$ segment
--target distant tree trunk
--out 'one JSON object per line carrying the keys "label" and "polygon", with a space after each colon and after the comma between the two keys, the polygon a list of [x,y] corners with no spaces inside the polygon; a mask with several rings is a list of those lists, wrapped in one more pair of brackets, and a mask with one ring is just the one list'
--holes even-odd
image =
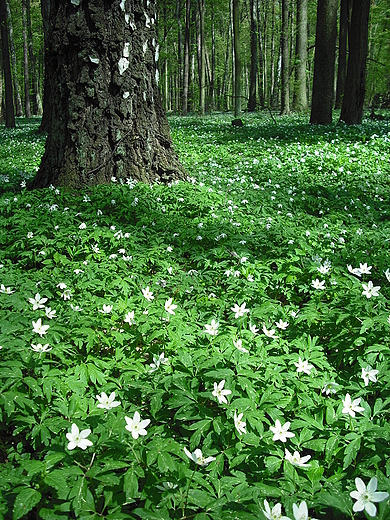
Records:
{"label": "distant tree trunk", "polygon": [[205,0],[198,0],[199,14],[199,46],[198,50],[199,54],[199,104],[200,114],[203,116],[205,113],[205,69],[206,65],[205,60],[205,26],[204,22],[205,12]]}
{"label": "distant tree trunk", "polygon": [[307,28],[308,6],[308,0],[297,0],[297,21],[296,44],[296,58],[295,81],[294,98],[293,100],[294,110],[299,111],[306,111],[308,107],[306,83],[307,51],[308,43]]}
{"label": "distant tree trunk", "polygon": [[7,16],[7,20],[9,39],[9,44],[11,61],[13,73],[12,75],[13,79],[14,95],[15,100],[16,116],[21,117],[23,113],[22,103],[20,89],[17,72],[17,64],[16,53],[13,35],[13,29],[11,13],[9,2],[9,0],[6,0]]}
{"label": "distant tree trunk", "polygon": [[15,128],[15,119],[13,98],[12,77],[10,60],[9,49],[8,29],[7,24],[7,9],[5,0],[0,0],[0,18],[1,34],[2,56],[3,70],[4,74],[5,94],[6,128]]}
{"label": "distant tree trunk", "polygon": [[249,95],[248,110],[251,112],[255,111],[256,107],[256,92],[258,69],[258,62],[257,51],[258,47],[257,36],[258,30],[257,23],[256,0],[250,0],[250,37],[251,57],[250,80]]}
{"label": "distant tree trunk", "polygon": [[234,60],[235,78],[234,108],[234,117],[240,117],[241,113],[241,96],[242,92],[241,77],[241,58],[240,37],[240,33],[239,4],[239,0],[233,0],[233,39],[235,62]]}
{"label": "distant tree trunk", "polygon": [[264,105],[267,89],[267,56],[266,58],[267,50],[266,37],[267,19],[267,15],[265,15],[264,20],[264,27],[261,19],[261,12],[259,6],[259,0],[256,0],[256,11],[257,17],[256,24],[258,32],[258,53],[259,57],[258,62],[258,84],[259,98],[260,106],[263,107]]}
{"label": "distant tree trunk", "polygon": [[269,96],[270,104],[272,107],[275,103],[275,89],[276,91],[275,84],[275,0],[271,0],[272,2],[272,12],[271,35],[271,43],[270,66],[270,94]]}
{"label": "distant tree trunk", "polygon": [[50,0],[51,33],[47,41],[47,77],[50,82],[51,104],[49,127],[45,153],[38,173],[31,187],[45,187],[51,185],[61,185],[76,189],[110,182],[113,177],[124,182],[129,178],[145,182],[168,182],[184,177],[185,173],[174,151],[167,121],[158,88],[159,75],[157,66],[158,54],[156,31],[156,6],[154,1],[150,0],[147,7],[143,0],[135,0],[131,2],[108,2],[104,0],[88,0],[79,6],[60,0]]}
{"label": "distant tree trunk", "polygon": [[282,81],[281,104],[281,115],[285,115],[290,112],[289,101],[289,27],[289,0],[282,0],[282,30],[281,37],[282,59],[282,66],[281,77]]}
{"label": "distant tree trunk", "polygon": [[49,70],[46,64],[50,61],[50,56],[48,51],[53,28],[54,16],[51,15],[51,0],[41,0],[41,10],[43,26],[44,46],[44,71],[43,94],[43,111],[41,123],[39,129],[39,133],[48,132],[51,124],[51,110],[52,106],[51,101],[51,79],[49,75]]}
{"label": "distant tree trunk", "polygon": [[31,19],[31,15],[30,0],[26,0],[27,27],[28,45],[28,51],[31,68],[33,79],[33,94],[32,98],[33,102],[33,115],[42,115],[42,102],[41,97],[39,91],[39,86],[37,70],[35,57],[33,47],[33,40]]}
{"label": "distant tree trunk", "polygon": [[337,80],[336,93],[335,108],[340,110],[344,93],[347,61],[347,49],[348,27],[348,4],[351,4],[351,0],[341,0],[339,30],[339,42],[338,63]]}
{"label": "distant tree trunk", "polygon": [[368,28],[370,5],[370,0],[355,0],[353,3],[350,32],[349,37],[349,54],[345,87],[345,91],[342,104],[340,119],[348,124],[359,124],[362,122],[365,91],[365,85],[366,63],[368,48]]}
{"label": "distant tree trunk", "polygon": [[29,82],[29,70],[28,55],[27,32],[27,25],[26,4],[26,0],[22,0],[22,7],[23,29],[23,51],[24,75],[25,109],[25,117],[30,119],[31,115],[30,93]]}
{"label": "distant tree trunk", "polygon": [[211,68],[210,85],[209,89],[210,91],[210,95],[211,111],[214,111],[216,103],[215,96],[215,78],[216,56],[216,50],[215,25],[214,4],[213,1],[211,6],[212,10],[211,16],[212,26],[212,36],[211,40],[212,44],[211,57]]}
{"label": "distant tree trunk", "polygon": [[335,56],[335,50],[337,30],[337,0],[318,0],[317,9],[316,39],[312,100],[310,123],[315,124],[330,124],[332,121],[332,111],[334,95],[334,78]]}
{"label": "distant tree trunk", "polygon": [[183,115],[187,115],[188,109],[188,101],[189,79],[189,69],[190,47],[190,28],[191,6],[191,0],[186,0],[186,11],[185,26],[184,49],[184,58],[183,81],[183,89],[182,112]]}
{"label": "distant tree trunk", "polygon": [[183,69],[182,65],[183,61],[182,31],[181,12],[181,0],[177,0],[176,8],[176,12],[178,28],[178,49],[177,56],[178,54],[177,73],[178,76],[177,81],[177,94],[176,98],[177,102],[176,103],[177,106],[175,111],[179,112],[178,107],[182,105],[182,100],[183,78]]}

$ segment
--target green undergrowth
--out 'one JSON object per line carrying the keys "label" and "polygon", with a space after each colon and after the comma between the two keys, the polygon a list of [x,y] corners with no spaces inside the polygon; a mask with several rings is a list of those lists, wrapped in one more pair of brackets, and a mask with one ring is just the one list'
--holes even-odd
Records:
{"label": "green undergrowth", "polygon": [[[390,124],[368,121],[359,126],[313,127],[300,116],[273,120],[262,115],[244,116],[244,128],[232,128],[229,116],[169,118],[176,148],[189,174],[188,181],[167,186],[117,182],[78,193],[56,187],[30,192],[19,186],[36,172],[45,141],[35,133],[38,120],[2,133],[0,169],[4,192],[0,197],[0,417],[0,518],[81,519],[275,519],[279,506],[289,519],[299,518],[296,507],[305,502],[311,518],[331,520],[366,518],[374,505],[366,493],[361,513],[356,498],[356,477],[382,494],[390,491],[390,372],[389,368],[390,230],[389,186],[390,162]],[[384,494],[375,503],[376,519],[390,518],[390,503]]]}

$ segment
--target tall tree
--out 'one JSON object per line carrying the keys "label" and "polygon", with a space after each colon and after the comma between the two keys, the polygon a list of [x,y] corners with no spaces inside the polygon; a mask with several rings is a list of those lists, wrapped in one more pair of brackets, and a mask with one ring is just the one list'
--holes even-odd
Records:
{"label": "tall tree", "polygon": [[290,112],[289,99],[289,0],[282,0],[282,29],[281,38],[282,60],[282,66],[281,77],[282,81],[281,104],[281,115],[285,115]]}
{"label": "tall tree", "polygon": [[15,127],[15,119],[13,98],[12,77],[10,59],[7,20],[7,13],[6,0],[0,0],[0,28],[1,36],[2,56],[3,70],[4,74],[5,96],[6,124],[7,129]]}
{"label": "tall tree", "polygon": [[33,104],[33,115],[42,115],[42,102],[39,90],[38,72],[37,70],[36,61],[34,53],[33,42],[32,26],[31,19],[31,7],[30,0],[26,0],[26,6],[27,28],[28,51],[29,61],[31,67],[32,75],[32,90],[33,94],[32,98]]}
{"label": "tall tree", "polygon": [[349,10],[349,5],[352,5],[352,0],[341,0],[340,10],[339,33],[339,45],[338,60],[337,81],[336,92],[335,109],[341,109],[342,100],[344,93],[345,81],[347,66],[347,49]]}
{"label": "tall tree", "polygon": [[30,119],[31,116],[30,92],[29,79],[29,71],[28,54],[27,31],[27,21],[26,4],[26,0],[22,0],[22,8],[23,30],[23,53],[24,75],[24,90],[25,94],[24,98],[25,104],[25,116]]}
{"label": "tall tree", "polygon": [[297,20],[296,43],[295,77],[295,83],[293,101],[294,110],[299,111],[304,111],[308,109],[307,92],[306,72],[307,62],[307,56],[308,38],[307,34],[308,12],[308,0],[297,0]]}
{"label": "tall tree", "polygon": [[189,76],[190,70],[189,66],[190,62],[190,33],[191,11],[191,0],[186,0],[186,11],[185,24],[184,47],[184,57],[183,80],[183,88],[182,111],[182,115],[187,115],[188,107]]}
{"label": "tall tree", "polygon": [[334,81],[335,53],[337,29],[337,0],[318,0],[317,9],[317,17],[315,47],[314,70],[311,114],[310,123],[315,124],[330,124],[332,121],[332,112],[334,93]]}
{"label": "tall tree", "polygon": [[234,113],[235,117],[239,117],[241,114],[241,89],[242,85],[241,76],[241,58],[240,35],[240,17],[239,0],[233,0],[233,35],[234,57],[234,82],[235,86],[234,93]]}
{"label": "tall tree", "polygon": [[199,60],[198,58],[199,82],[199,107],[201,115],[205,115],[205,84],[206,68],[205,45],[205,0],[198,0],[199,16],[199,23],[198,46],[198,52]]}
{"label": "tall tree", "polygon": [[12,67],[12,73],[14,93],[14,98],[16,113],[16,117],[22,117],[23,113],[22,103],[18,75],[17,63],[16,52],[13,34],[13,28],[11,12],[9,1],[10,0],[6,0],[7,16],[7,21],[9,40],[10,55]]}
{"label": "tall tree", "polygon": [[258,31],[257,22],[258,18],[257,13],[257,0],[250,0],[250,39],[251,57],[250,80],[249,93],[248,110],[253,112],[256,108],[256,92],[258,68],[258,59],[257,54],[258,46],[257,37]]}
{"label": "tall tree", "polygon": [[113,177],[124,180],[130,178],[147,182],[158,181],[167,182],[184,177],[185,173],[174,151],[167,121],[158,89],[158,49],[156,35],[156,1],[146,3],[141,0],[114,2],[98,0],[64,2],[60,0],[42,0],[50,3],[50,38],[46,39],[48,45],[46,66],[50,83],[51,107],[45,153],[38,173],[32,184],[33,187],[44,187],[51,184],[68,186],[76,189],[84,186],[110,182]]}
{"label": "tall tree", "polygon": [[354,0],[352,9],[351,24],[349,35],[349,54],[344,96],[343,98],[340,119],[348,124],[360,124],[362,120],[365,90],[366,63],[368,48],[368,33],[369,15],[371,0]]}

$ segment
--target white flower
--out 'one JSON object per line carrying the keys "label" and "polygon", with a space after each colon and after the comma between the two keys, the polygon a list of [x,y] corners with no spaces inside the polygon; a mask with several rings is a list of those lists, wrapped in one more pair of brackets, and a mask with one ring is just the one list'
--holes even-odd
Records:
{"label": "white flower", "polygon": [[275,323],[276,327],[277,327],[282,330],[284,330],[288,327],[289,323],[288,322],[284,322],[281,318],[279,321]]}
{"label": "white flower", "polygon": [[293,455],[288,451],[290,450],[285,449],[285,459],[289,462],[295,466],[302,467],[307,467],[311,465],[305,463],[312,457],[309,455],[302,457],[301,457],[298,451],[295,451]]}
{"label": "white flower", "polygon": [[175,314],[174,310],[177,308],[177,305],[173,304],[173,298],[169,298],[165,303],[165,308],[166,312],[167,312],[172,315],[176,315]]}
{"label": "white flower", "polygon": [[79,227],[80,230],[86,229],[86,227],[87,227],[85,223],[84,222],[80,224]]}
{"label": "white flower", "polygon": [[236,410],[234,413],[234,421],[235,427],[237,431],[240,435],[244,433],[247,433],[245,427],[246,429],[246,423],[241,420],[243,416],[243,413],[240,413],[237,417]]}
{"label": "white flower", "polygon": [[32,321],[33,328],[33,332],[34,332],[40,335],[41,337],[46,334],[50,326],[48,325],[43,325],[41,321],[41,318],[39,318],[36,322]]}
{"label": "white flower", "polygon": [[277,419],[275,423],[275,427],[271,426],[270,429],[274,434],[273,438],[273,442],[279,440],[283,442],[287,442],[287,438],[291,438],[295,436],[295,434],[291,432],[288,431],[289,428],[291,423],[287,422],[282,426],[279,420]]}
{"label": "white flower", "polygon": [[155,371],[159,368],[161,364],[165,364],[168,363],[168,359],[164,357],[164,352],[163,352],[157,357],[153,356],[153,363],[150,364],[151,369],[150,372],[151,373]]}
{"label": "white flower", "polygon": [[339,386],[340,385],[334,382],[328,382],[327,384],[326,382],[322,390],[322,393],[326,393],[326,395],[329,395],[331,393],[333,394],[337,392],[337,389]]}
{"label": "white flower", "polygon": [[219,333],[218,332],[219,323],[217,323],[213,318],[210,325],[206,324],[205,325],[205,332],[213,336],[215,336]]}
{"label": "white flower", "polygon": [[372,369],[372,367],[368,365],[366,368],[362,368],[362,374],[361,376],[363,379],[366,387],[367,385],[368,387],[369,381],[375,382],[377,381],[376,376],[379,372],[380,371]]}
{"label": "white flower", "polygon": [[210,457],[205,458],[202,453],[202,452],[199,448],[197,449],[192,453],[185,447],[184,446],[184,451],[188,458],[190,458],[192,461],[201,466],[206,466],[211,462],[215,460],[216,460],[215,457],[210,456]]}
{"label": "white flower", "polygon": [[57,287],[61,290],[63,290],[67,288],[67,285],[65,283],[61,282],[57,284]]}
{"label": "white flower", "polygon": [[319,274],[324,274],[322,275],[329,273],[330,269],[331,268],[327,265],[322,265],[318,267],[317,266],[317,270],[321,273]]}
{"label": "white flower", "polygon": [[129,418],[130,417],[125,416],[126,424],[125,428],[130,431],[134,439],[138,439],[139,435],[143,436],[148,435],[145,428],[150,424],[150,419],[141,420],[140,415],[138,411],[135,411],[133,419]]}
{"label": "white flower", "polygon": [[323,290],[325,289],[325,280],[319,281],[318,277],[317,279],[313,280],[311,286],[316,289]]}
{"label": "white flower", "polygon": [[256,334],[259,330],[256,326],[255,324],[251,324],[249,325],[250,331],[254,334]]}
{"label": "white flower", "polygon": [[282,515],[281,508],[282,507],[280,503],[278,503],[271,509],[267,500],[264,500],[264,508],[263,513],[265,517],[269,520],[291,520],[287,517]]}
{"label": "white flower", "polygon": [[275,329],[272,329],[268,330],[265,325],[264,323],[262,329],[264,334],[268,337],[273,339],[277,339],[279,337],[275,335]]}
{"label": "white flower", "polygon": [[372,266],[368,266],[367,263],[362,264],[361,262],[360,265],[359,270],[361,274],[371,274],[371,272]]}
{"label": "white flower", "polygon": [[356,275],[356,276],[361,277],[361,272],[359,268],[352,268],[352,266],[351,265],[347,265],[347,268],[350,273]]}
{"label": "white flower", "polygon": [[73,311],[77,312],[81,312],[83,310],[80,306],[71,304],[70,305]]}
{"label": "white flower", "polygon": [[47,318],[50,319],[54,319],[52,318],[56,317],[56,310],[53,310],[49,307],[45,307],[45,313]]}
{"label": "white flower", "polygon": [[62,294],[61,295],[61,296],[64,300],[65,301],[70,299],[71,297],[71,291],[69,289],[65,289],[67,290],[64,290]]}
{"label": "white flower", "polygon": [[129,324],[130,326],[135,323],[134,320],[134,316],[135,312],[134,311],[130,311],[125,315],[124,322],[125,322]]}
{"label": "white flower", "polygon": [[387,280],[390,282],[390,269],[387,269],[384,274],[385,274]]}
{"label": "white flower", "polygon": [[45,301],[46,303],[48,299],[46,298],[41,298],[40,294],[38,293],[36,293],[34,298],[29,298],[29,304],[30,302],[33,306],[33,310],[35,310],[40,309],[45,307]]}
{"label": "white flower", "polygon": [[98,310],[98,312],[100,312],[104,314],[108,314],[112,312],[113,308],[113,305],[111,305],[103,304],[103,308],[102,310]]}
{"label": "white flower", "polygon": [[228,402],[225,396],[232,394],[231,390],[225,389],[224,390],[225,380],[222,380],[218,385],[215,381],[214,384],[214,390],[212,393],[213,396],[217,397],[219,404],[223,403],[227,404]]}
{"label": "white flower", "polygon": [[243,303],[240,307],[238,304],[233,305],[235,306],[230,309],[234,312],[235,312],[235,317],[236,319],[245,315],[245,313],[249,313],[249,309],[246,309],[246,304],[244,301]]}
{"label": "white flower", "polygon": [[308,509],[307,505],[305,501],[303,501],[298,507],[298,505],[294,503],[293,505],[293,509],[294,519],[297,520],[317,520],[313,518],[308,516]]}
{"label": "white flower", "polygon": [[359,406],[361,399],[362,398],[358,398],[352,401],[349,393],[347,393],[344,400],[342,402],[343,406],[342,413],[348,414],[352,417],[355,417],[356,412],[364,412],[364,408],[360,406]]}
{"label": "white flower", "polygon": [[31,348],[36,352],[48,352],[53,349],[50,347],[49,349],[49,344],[41,345],[43,344],[37,343],[39,344],[31,344]]}
{"label": "white flower", "polygon": [[102,392],[101,395],[97,395],[96,398],[99,402],[99,403],[96,408],[108,409],[107,410],[111,409],[120,405],[120,401],[115,401],[115,392],[112,392],[108,398],[107,394],[104,392]]}
{"label": "white flower", "polygon": [[236,340],[238,341],[233,340],[233,343],[236,348],[240,351],[244,353],[249,353],[249,351],[245,348],[242,345],[242,340],[240,339]]}
{"label": "white flower", "polygon": [[77,447],[82,448],[80,449],[85,450],[88,446],[92,446],[94,444],[86,438],[90,435],[91,431],[90,429],[85,429],[80,432],[76,424],[73,423],[71,427],[71,432],[66,434],[66,436],[69,441],[67,448],[70,450],[72,450]]}
{"label": "white flower", "polygon": [[376,516],[376,507],[373,502],[380,502],[385,500],[389,497],[389,493],[385,492],[377,492],[377,477],[372,477],[367,486],[367,488],[362,479],[358,478],[355,479],[355,483],[357,490],[350,492],[350,496],[357,501],[353,507],[353,511],[357,512],[365,510],[372,517]]}
{"label": "white flower", "polygon": [[372,297],[372,296],[376,297],[380,295],[378,294],[381,287],[382,286],[373,286],[373,282],[369,280],[368,284],[364,284],[362,283],[363,290],[362,295],[365,295],[368,299]]}
{"label": "white flower", "polygon": [[294,363],[297,368],[297,373],[303,372],[307,374],[308,375],[310,375],[310,371],[314,368],[314,366],[309,364],[309,363],[307,360],[303,361],[299,356],[299,361]]}
{"label": "white flower", "polygon": [[146,289],[142,289],[143,296],[150,302],[151,301],[154,299],[153,292],[150,291],[149,286],[147,286]]}

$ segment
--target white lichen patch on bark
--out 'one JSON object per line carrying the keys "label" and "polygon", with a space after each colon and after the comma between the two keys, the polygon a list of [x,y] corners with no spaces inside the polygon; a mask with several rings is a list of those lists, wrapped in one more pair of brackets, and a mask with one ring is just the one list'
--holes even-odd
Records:
{"label": "white lichen patch on bark", "polygon": [[125,10],[125,4],[126,0],[121,0],[120,5],[121,10],[124,12]]}
{"label": "white lichen patch on bark", "polygon": [[129,57],[130,53],[130,43],[128,42],[127,41],[124,45],[123,52],[123,56],[127,58]]}
{"label": "white lichen patch on bark", "polygon": [[127,99],[129,97],[130,93],[127,91],[123,93],[123,99]]}
{"label": "white lichen patch on bark", "polygon": [[159,45],[157,45],[155,52],[155,62],[157,62],[159,58]]}
{"label": "white lichen patch on bark", "polygon": [[157,85],[159,84],[159,72],[157,68],[155,72],[155,77]]}
{"label": "white lichen patch on bark", "polygon": [[100,61],[99,58],[91,56],[89,56],[90,61],[95,64],[99,64]]}
{"label": "white lichen patch on bark", "polygon": [[143,53],[145,54],[147,50],[148,46],[148,42],[146,40],[143,44]]}
{"label": "white lichen patch on bark", "polygon": [[146,28],[150,28],[151,27],[150,24],[151,19],[150,18],[146,12],[144,12],[144,13],[146,20],[145,24]]}
{"label": "white lichen patch on bark", "polygon": [[129,65],[129,61],[127,58],[123,57],[119,60],[118,66],[120,75],[121,75],[128,69]]}
{"label": "white lichen patch on bark", "polygon": [[71,0],[72,5],[73,5],[77,7],[80,5],[80,0]]}

